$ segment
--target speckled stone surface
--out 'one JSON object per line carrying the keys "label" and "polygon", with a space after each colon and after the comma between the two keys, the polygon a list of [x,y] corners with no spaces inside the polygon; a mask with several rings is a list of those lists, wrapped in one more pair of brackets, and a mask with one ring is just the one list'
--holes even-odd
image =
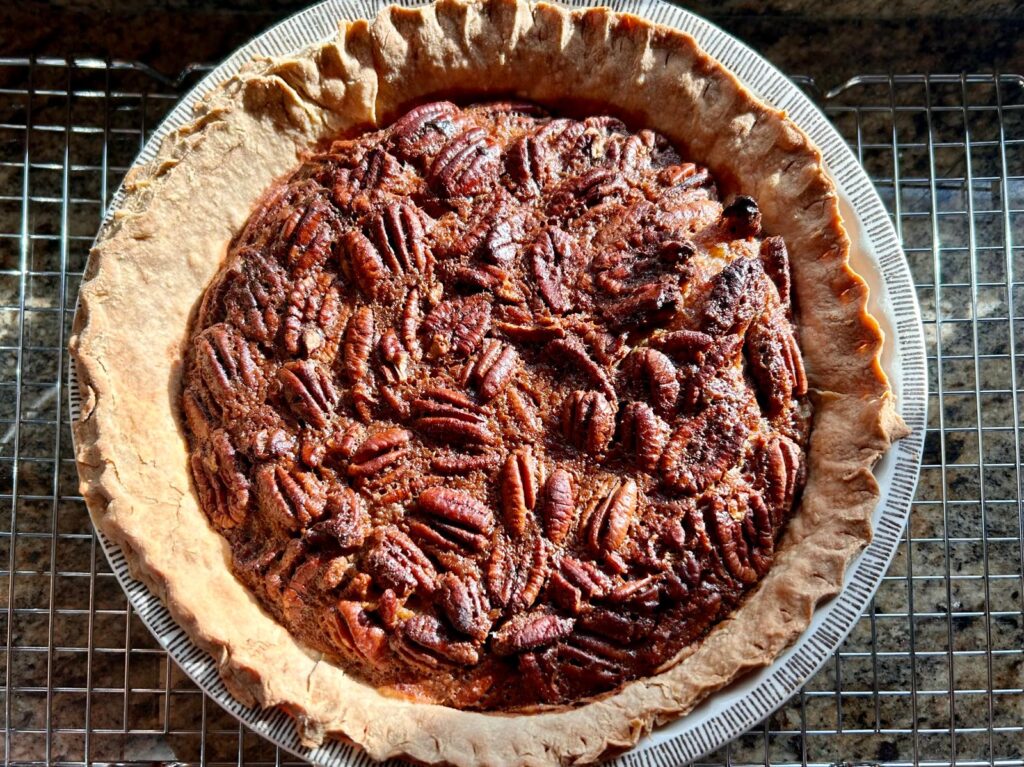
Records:
{"label": "speckled stone surface", "polygon": [[[765,724],[707,760],[714,764],[871,762],[1017,764],[1024,758],[1024,613],[1020,457],[1024,400],[1024,89],[1020,82],[1005,80],[998,94],[991,83],[854,85],[823,103],[843,134],[854,143],[901,233],[918,288],[930,358],[930,428],[909,533],[876,597],[837,656]],[[66,419],[66,394],[52,383],[67,372],[63,349],[80,273],[104,203],[139,148],[142,127],[152,128],[175,100],[167,87],[140,73],[38,66],[30,105],[26,67],[1,64],[0,133],[0,509],[0,578],[0,644],[13,692],[4,702],[7,758],[22,761],[241,761],[274,763],[275,750],[207,701],[165,655],[133,614],[95,544],[77,486]],[[886,20],[843,20],[839,1],[819,16],[801,0],[774,0],[757,16],[752,0],[699,7],[791,73],[815,74],[823,90],[859,72],[983,69],[1024,72],[1020,13],[1012,3],[986,2],[971,6],[999,18],[955,17],[948,4],[924,3],[931,16],[915,17],[908,3],[879,4]],[[250,1],[143,4],[123,16],[106,0],[49,4],[50,17],[30,28],[17,26],[39,3],[0,8],[0,51],[72,52],[142,59],[172,73],[194,59],[214,60],[296,6],[280,0],[263,11]],[[61,95],[68,84],[83,95],[69,102]],[[23,130],[30,106],[35,130]]]}
{"label": "speckled stone surface", "polygon": [[[695,0],[682,4],[712,21],[751,45],[787,73],[811,76],[826,90],[857,74],[897,72],[1024,71],[1024,11],[1019,0],[771,0]],[[25,0],[0,4],[0,55],[16,53],[85,54],[143,61],[171,76],[193,61],[214,63],[267,26],[309,5],[305,0],[135,0]]]}

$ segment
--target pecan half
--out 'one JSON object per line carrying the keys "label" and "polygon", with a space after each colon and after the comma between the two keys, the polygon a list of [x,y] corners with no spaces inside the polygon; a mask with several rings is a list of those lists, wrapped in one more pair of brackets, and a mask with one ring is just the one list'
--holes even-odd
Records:
{"label": "pecan half", "polygon": [[652,131],[644,130],[638,134],[625,137],[618,135],[609,136],[606,146],[606,159],[614,168],[633,174],[640,172],[649,168],[651,163],[652,145],[656,140],[655,135]]}
{"label": "pecan half", "polygon": [[383,629],[374,623],[370,615],[359,602],[348,600],[339,600],[336,606],[336,614],[333,626],[328,628],[327,634],[335,639],[336,643],[353,651],[366,660],[372,663],[381,659],[387,649],[387,637]]}
{"label": "pecan half", "polygon": [[403,344],[414,360],[419,360],[423,354],[418,338],[418,334],[422,318],[422,314],[420,306],[420,290],[414,286],[407,293],[403,306],[400,323],[400,335]]}
{"label": "pecan half", "polygon": [[635,481],[631,479],[609,479],[597,493],[593,501],[584,514],[582,521],[586,542],[591,551],[596,555],[607,555],[618,550],[624,542],[637,512],[639,491]]}
{"label": "pecan half", "polygon": [[368,237],[362,231],[354,230],[347,234],[343,240],[343,253],[345,259],[342,263],[342,267],[349,275],[368,299],[375,300],[383,296],[387,287],[388,274],[379,251]]}
{"label": "pecan half", "polygon": [[578,620],[578,626],[581,630],[595,634],[620,646],[628,646],[641,640],[649,634],[654,624],[649,618],[645,619],[637,615],[621,612],[617,609],[596,608],[586,613]]}
{"label": "pecan half", "polygon": [[500,152],[492,139],[481,128],[470,128],[450,139],[436,156],[427,175],[427,181],[441,195],[448,198],[471,196],[486,191],[494,184],[496,176],[495,171],[500,160]]}
{"label": "pecan half", "polygon": [[544,485],[539,507],[545,535],[556,545],[561,545],[566,539],[576,520],[576,508],[573,477],[566,469],[559,467],[552,471]]}
{"label": "pecan half", "polygon": [[452,627],[457,631],[479,641],[485,640],[493,623],[489,613],[489,605],[486,597],[481,588],[478,580],[470,577],[461,577],[453,573],[447,573],[438,582],[438,603]]}
{"label": "pecan half", "polygon": [[562,433],[570,444],[583,451],[596,456],[602,455],[608,446],[615,431],[615,408],[601,392],[576,390],[563,402],[561,422]]}
{"label": "pecan half", "polygon": [[343,369],[346,379],[350,384],[354,384],[364,379],[369,371],[369,360],[373,348],[376,330],[373,310],[367,306],[361,306],[353,315],[349,322],[345,332],[343,353],[342,357]]}
{"label": "pecan half", "polygon": [[782,237],[772,236],[764,239],[761,244],[759,254],[765,272],[776,286],[780,301],[788,314],[790,310],[791,298],[791,272],[788,251]]}
{"label": "pecan half", "polygon": [[772,512],[775,526],[780,526],[786,513],[791,510],[797,493],[803,484],[806,472],[800,449],[792,440],[782,435],[775,435],[759,445],[754,454],[752,482],[762,491],[765,501]]}
{"label": "pecan half", "polygon": [[373,310],[366,305],[356,311],[350,320],[345,332],[343,353],[341,357],[343,371],[345,378],[350,385],[350,394],[352,406],[363,421],[368,423],[371,419],[371,409],[376,401],[369,368],[369,360],[374,344],[376,331]]}
{"label": "pecan half", "polygon": [[568,641],[557,648],[558,673],[562,682],[569,691],[595,688],[606,689],[618,684],[631,673],[631,669],[636,661],[636,656],[632,651],[590,634],[576,633]]}
{"label": "pecan half", "polygon": [[263,585],[267,593],[276,599],[281,599],[298,565],[302,563],[308,551],[305,541],[300,538],[290,538],[280,552],[271,550],[259,553],[253,563],[256,571],[263,574]]}
{"label": "pecan half", "polygon": [[508,410],[525,434],[529,435],[538,433],[542,426],[537,400],[530,391],[514,386],[508,390],[507,396]]}
{"label": "pecan half", "polygon": [[294,459],[298,440],[283,418],[270,405],[262,405],[253,408],[247,416],[234,419],[228,423],[226,429],[231,435],[235,448],[253,463],[260,463],[276,459]]}
{"label": "pecan half", "polygon": [[566,556],[562,558],[558,571],[552,575],[549,587],[549,593],[556,604],[567,611],[577,615],[589,610],[593,601],[601,598],[611,592],[615,585],[612,579],[591,562],[583,561]]}
{"label": "pecan half", "polygon": [[418,500],[418,508],[426,517],[426,522],[414,521],[409,524],[410,533],[431,550],[461,552],[479,552],[485,550],[489,543],[489,535],[493,527],[493,512],[488,506],[463,491],[441,487],[431,487],[421,493]]}
{"label": "pecan half", "polygon": [[463,394],[454,390],[439,388],[430,388],[423,391],[411,404],[411,410],[415,418],[412,424],[427,434],[444,442],[462,444],[491,445],[497,440],[489,428],[484,410]]}
{"label": "pecan half", "polygon": [[525,224],[525,216],[521,213],[515,213],[504,211],[502,218],[492,224],[482,241],[478,249],[480,256],[494,264],[505,265],[511,264],[518,253]]}
{"label": "pecan half", "polygon": [[591,266],[595,271],[594,281],[596,286],[609,296],[617,297],[627,293],[630,289],[629,281],[634,277],[636,269],[636,259],[627,259],[626,253],[616,252],[612,254],[604,253],[600,254],[593,259]]}
{"label": "pecan half", "polygon": [[493,636],[491,646],[496,655],[505,656],[549,646],[570,635],[576,622],[573,618],[560,616],[555,614],[540,611],[516,616],[500,628]]}
{"label": "pecan half", "polygon": [[534,196],[556,181],[575,156],[579,140],[586,129],[582,123],[564,119],[554,119],[539,128],[531,135],[522,136],[508,148],[507,166],[510,176],[517,185],[520,192],[527,196]]}
{"label": "pecan half", "polygon": [[516,612],[526,609],[534,604],[550,573],[549,551],[545,539],[538,534],[515,543],[501,536],[496,539],[486,568],[487,588],[493,605]]}
{"label": "pecan half", "polygon": [[319,185],[312,181],[290,179],[288,183],[271,190],[261,198],[237,240],[242,247],[266,247],[272,249],[274,258],[279,258],[287,248],[288,244],[298,222],[302,216],[310,197],[317,195],[320,191]]}
{"label": "pecan half", "polygon": [[383,589],[391,589],[397,596],[404,597],[415,591],[423,595],[431,595],[435,589],[436,572],[432,563],[408,535],[394,527],[376,529],[367,540],[367,553],[365,559],[365,569]]}
{"label": "pecan half", "polygon": [[621,439],[623,450],[635,460],[638,466],[648,472],[653,472],[657,469],[661,455],[669,434],[669,427],[652,409],[648,404],[641,402],[630,402],[624,407],[621,425]]}
{"label": "pecan half", "polygon": [[555,703],[560,700],[561,696],[555,679],[555,675],[549,663],[542,664],[538,653],[529,652],[518,655],[518,669],[522,677],[523,683],[529,690],[535,690],[539,699],[547,703]]}
{"label": "pecan half", "polygon": [[377,613],[383,625],[390,631],[395,631],[399,625],[403,609],[403,605],[402,601],[394,591],[390,589],[384,589],[377,604]]}
{"label": "pecan half", "polygon": [[745,257],[735,259],[712,279],[704,304],[701,329],[712,335],[722,335],[734,332],[741,334],[751,320],[760,313],[765,301],[764,272],[759,260]]}
{"label": "pecan half", "polygon": [[262,400],[265,386],[261,355],[242,335],[227,326],[218,324],[210,327],[196,337],[193,348],[200,378],[210,401],[223,411],[235,415],[242,415]]}
{"label": "pecan half", "polygon": [[565,336],[565,330],[557,317],[545,314],[535,314],[525,307],[517,306],[500,306],[501,318],[494,326],[507,338],[526,344],[541,343]]}
{"label": "pecan half", "polygon": [[795,397],[803,396],[807,391],[807,381],[800,351],[790,325],[780,312],[775,312],[752,324],[747,335],[745,350],[750,371],[758,385],[760,394],[766,402],[769,417],[774,418],[783,413]]}
{"label": "pecan half", "polygon": [[409,659],[430,668],[436,668],[443,664],[451,664],[459,666],[473,666],[479,661],[479,655],[472,643],[456,640],[435,617],[421,614],[413,616],[403,623],[399,634],[394,635],[397,642],[392,645],[395,651]]}
{"label": "pecan half", "polygon": [[329,189],[331,198],[335,205],[342,209],[348,208],[361,213],[368,210],[383,188],[395,183],[401,183],[403,169],[396,159],[382,146],[367,148],[356,141],[342,140],[333,143],[324,159],[330,161],[317,176],[321,185]]}
{"label": "pecan half", "polygon": [[503,507],[503,518],[506,530],[515,538],[526,532],[528,513],[532,511],[537,500],[539,477],[539,469],[531,448],[527,446],[509,455],[501,474],[501,487]]}
{"label": "pecan half", "polygon": [[310,198],[306,207],[295,223],[290,235],[290,240],[286,255],[287,263],[292,269],[294,274],[302,274],[322,264],[330,255],[337,226],[337,214],[331,204],[319,194]]}
{"label": "pecan half", "polygon": [[572,337],[554,339],[545,346],[545,354],[552,359],[570,363],[586,376],[588,380],[596,386],[610,402],[615,402],[617,398],[616,390],[605,368],[595,361],[580,339]]}
{"label": "pecan half", "polygon": [[489,470],[495,467],[500,461],[500,455],[492,450],[479,453],[468,453],[449,451],[435,452],[431,457],[431,470],[443,475],[463,475],[480,470]]}
{"label": "pecan half", "polygon": [[385,295],[390,281],[400,280],[410,276],[429,279],[433,258],[425,239],[431,221],[422,211],[409,202],[392,202],[368,220],[366,231],[351,231],[343,241],[349,271],[364,294],[371,299],[378,299]]}
{"label": "pecan half", "polygon": [[700,415],[686,420],[675,430],[660,460],[660,466],[663,482],[674,491],[693,494],[699,493],[720,480],[738,461],[741,456],[749,430],[737,414],[724,405],[714,405]]}
{"label": "pecan half", "polygon": [[650,402],[655,412],[664,417],[670,417],[674,412],[680,389],[675,366],[666,355],[652,348],[640,348],[633,351],[629,358],[629,373],[645,388]]}
{"label": "pecan half", "polygon": [[490,327],[492,309],[490,301],[482,293],[465,298],[456,298],[441,302],[426,316],[420,327],[430,340],[427,346],[427,355],[433,359],[439,358],[451,352],[458,356],[467,357],[478,349]]}
{"label": "pecan half", "polygon": [[279,462],[263,464],[255,470],[255,494],[262,513],[269,519],[286,531],[303,529],[323,514],[327,500],[326,488],[316,476]]}
{"label": "pecan half", "polygon": [[478,357],[471,370],[470,379],[477,387],[481,399],[485,402],[492,400],[501,393],[515,375],[520,365],[519,355],[513,347],[493,339],[488,339],[484,344]]}
{"label": "pecan half", "polygon": [[428,275],[432,260],[432,256],[425,240],[430,221],[424,212],[410,202],[392,202],[369,221],[369,231],[385,265],[393,275]]}
{"label": "pecan half", "polygon": [[654,574],[632,580],[627,580],[617,586],[603,598],[608,603],[623,608],[645,612],[652,612],[658,608],[660,596],[660,583],[663,577],[659,574]]}
{"label": "pecan half", "polygon": [[628,186],[621,173],[609,168],[595,167],[578,176],[566,179],[553,192],[547,209],[556,216],[566,216],[578,214],[581,208],[593,207],[613,199],[622,198],[628,190]]}
{"label": "pecan half", "polygon": [[509,176],[520,188],[522,193],[532,196],[537,194],[542,187],[544,170],[539,156],[537,139],[533,136],[528,135],[519,138],[509,146],[506,152],[506,164]]}
{"label": "pecan half", "polygon": [[250,494],[250,483],[239,469],[235,450],[224,431],[218,430],[212,434],[204,450],[193,453],[190,462],[194,481],[201,500],[201,506],[216,527],[223,529],[233,528],[245,520]]}
{"label": "pecan half", "polygon": [[326,427],[332,417],[340,396],[334,385],[330,373],[317,362],[309,360],[302,360],[287,363],[278,370],[277,379],[280,384],[282,395],[296,417],[319,429]]}
{"label": "pecan half", "polygon": [[260,262],[254,258],[246,258],[243,253],[238,270],[228,273],[224,280],[224,292],[223,303],[226,322],[241,330],[247,338],[265,345],[271,344],[276,337],[281,323],[280,307],[288,294],[287,287],[288,277],[275,262]]}
{"label": "pecan half", "polygon": [[753,493],[739,499],[739,503],[746,503],[748,511],[742,522],[745,536],[748,542],[751,562],[759,578],[764,576],[771,566],[775,549],[775,536],[778,528],[770,510],[759,494]]}
{"label": "pecan half", "polygon": [[663,593],[667,599],[682,602],[690,600],[692,596],[701,586],[703,573],[701,564],[695,554],[688,550],[682,550],[669,571],[665,573]]}
{"label": "pecan half", "polygon": [[605,321],[614,329],[632,325],[643,327],[660,325],[674,316],[681,303],[681,295],[678,285],[668,276],[644,282],[631,288],[621,297],[599,304],[598,310]]}
{"label": "pecan half", "polygon": [[421,162],[426,158],[433,157],[458,130],[458,116],[461,110],[455,105],[445,100],[422,105],[409,111],[392,125],[390,133],[390,147],[397,158],[415,162]]}
{"label": "pecan half", "polygon": [[360,478],[372,476],[398,461],[407,453],[407,448],[411,435],[408,431],[398,428],[389,428],[371,435],[359,447],[352,456],[347,470],[348,476]]}
{"label": "pecan half", "polygon": [[381,335],[378,347],[380,370],[385,381],[392,385],[399,384],[406,380],[410,371],[410,356],[402,344],[395,329],[390,328]]}
{"label": "pecan half", "polygon": [[717,498],[708,500],[705,515],[707,527],[713,532],[717,545],[716,549],[731,574],[744,583],[754,583],[759,575],[750,562],[750,554],[747,542],[744,538],[742,522],[733,518],[727,505]]}
{"label": "pecan half", "polygon": [[370,520],[363,501],[350,487],[338,487],[331,490],[327,498],[324,513],[325,518],[309,527],[305,534],[308,541],[315,542],[330,542],[339,547],[344,551],[355,549],[362,545],[370,528]]}
{"label": "pecan half", "polygon": [[337,346],[343,325],[347,317],[347,309],[343,309],[337,287],[329,275],[322,273],[316,276],[310,275],[299,282],[289,295],[283,323],[282,340],[286,351],[293,355],[301,352],[307,356],[320,352],[332,355]]}
{"label": "pecan half", "polygon": [[540,296],[546,305],[557,314],[568,313],[573,307],[573,292],[571,288],[582,265],[582,255],[577,245],[569,235],[557,227],[549,227],[543,231],[529,248],[529,259],[533,276]]}
{"label": "pecan half", "polygon": [[526,292],[521,280],[510,271],[500,266],[488,264],[478,265],[469,265],[451,261],[442,263],[439,271],[444,279],[455,288],[469,292],[480,290],[488,291],[501,301],[518,305],[526,300]]}
{"label": "pecan half", "polygon": [[418,501],[419,510],[446,525],[458,526],[477,533],[490,533],[493,526],[493,513],[489,506],[463,491],[442,487],[431,487],[420,494]]}
{"label": "pecan half", "polygon": [[686,329],[681,329],[655,334],[650,340],[650,345],[654,348],[667,352],[688,363],[702,364],[707,353],[711,350],[715,343],[714,337],[704,332]]}
{"label": "pecan half", "polygon": [[397,181],[402,171],[401,165],[396,158],[383,147],[375,147],[365,154],[358,166],[356,176],[364,191],[376,191],[393,181]]}

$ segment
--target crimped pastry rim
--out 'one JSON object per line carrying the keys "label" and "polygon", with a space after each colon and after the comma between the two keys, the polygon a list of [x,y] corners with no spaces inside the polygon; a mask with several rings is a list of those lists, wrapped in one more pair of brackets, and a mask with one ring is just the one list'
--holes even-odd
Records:
{"label": "crimped pastry rim", "polygon": [[[887,419],[890,414],[891,416],[891,406],[892,402],[886,397],[882,398],[886,401],[880,401],[880,405],[879,414],[885,412],[885,416]],[[462,7],[455,3],[446,3],[446,7]],[[83,441],[81,432],[77,435],[79,436],[80,449]],[[88,352],[82,355],[82,358],[86,359],[86,365],[88,362]],[[505,5],[507,6],[512,4],[510,3],[502,3],[500,2],[495,5]],[[886,420],[885,425],[887,427],[893,424]],[[76,348],[81,351],[82,347],[76,343]],[[100,522],[102,528],[108,527],[108,525],[103,524]],[[79,364],[82,365],[83,363],[82,359],[79,359]],[[137,181],[137,175],[136,178],[132,181]],[[77,430],[77,431],[81,431],[81,427]],[[84,483],[88,483],[87,478]],[[702,159],[698,157],[697,160]],[[86,302],[88,305],[88,298]],[[96,499],[93,497],[93,501]],[[90,503],[90,508],[92,505]],[[524,754],[520,756],[525,756]],[[197,135],[199,135],[200,131]],[[888,439],[888,435],[886,438]],[[93,487],[94,490],[94,484]]]}

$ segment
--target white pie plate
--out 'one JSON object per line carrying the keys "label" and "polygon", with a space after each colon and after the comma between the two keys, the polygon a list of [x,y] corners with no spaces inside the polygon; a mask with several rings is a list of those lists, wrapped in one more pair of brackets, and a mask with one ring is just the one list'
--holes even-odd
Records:
{"label": "white pie plate", "polygon": [[[709,697],[688,715],[654,731],[615,763],[673,767],[703,756],[746,731],[784,704],[833,654],[856,623],[878,587],[902,537],[918,476],[926,422],[927,392],[925,344],[912,277],[889,217],[871,182],[838,132],[803,92],[756,52],[702,18],[661,0],[612,0],[607,3],[569,0],[563,4],[575,7],[606,5],[690,33],[703,49],[723,64],[764,101],[787,112],[821,150],[841,197],[841,212],[852,241],[851,264],[871,285],[869,308],[886,333],[883,362],[897,397],[899,411],[913,431],[885,455],[874,471],[883,493],[873,516],[874,540],[849,566],[841,594],[818,607],[808,630],[768,668],[747,676]],[[291,719],[280,710],[247,708],[238,703],[222,684],[214,660],[190,640],[157,597],[131,575],[120,548],[98,533],[102,548],[136,612],[173,659],[212,699],[255,731],[290,752],[315,763],[337,767],[372,763],[360,749],[332,740],[313,750],[301,747]],[[136,165],[152,160],[166,134],[191,120],[193,104],[255,56],[291,53],[332,36],[339,20],[372,19],[387,0],[328,0],[288,18],[239,49],[193,88],[164,120],[136,158]],[[77,418],[80,398],[73,365],[68,366],[71,418]],[[103,227],[123,200],[121,188],[112,199]],[[400,6],[423,5],[422,0],[396,0]]]}

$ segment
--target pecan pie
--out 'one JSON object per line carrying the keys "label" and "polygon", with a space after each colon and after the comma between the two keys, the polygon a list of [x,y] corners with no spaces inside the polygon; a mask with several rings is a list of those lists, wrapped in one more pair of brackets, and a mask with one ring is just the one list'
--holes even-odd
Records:
{"label": "pecan pie", "polygon": [[663,136],[608,117],[556,118],[527,103],[489,103],[462,109],[448,101],[418,105],[387,129],[334,143],[269,190],[229,251],[227,263],[205,295],[186,360],[184,400],[193,477],[203,510],[231,545],[234,570],[274,616],[304,643],[381,689],[462,708],[500,709],[575,701],[656,671],[730,612],[772,564],[776,539],[802,488],[809,417],[807,383],[791,320],[789,261],[783,238],[763,235],[757,203],[742,195],[724,205],[709,170],[683,158]]}
{"label": "pecan pie", "polygon": [[343,23],[336,38],[296,55],[255,61],[204,98],[192,123],[168,136],[156,158],[128,175],[124,204],[98,239],[85,276],[72,345],[84,399],[75,431],[83,491],[97,527],[121,546],[136,575],[160,595],[192,638],[215,656],[227,687],[245,704],[281,707],[294,718],[304,743],[346,737],[374,756],[463,765],[585,763],[626,747],[745,672],[767,665],[804,630],[818,601],[839,591],[846,564],[868,541],[879,491],[870,467],[904,430],[879,361],[882,333],[866,309],[867,285],[851,269],[835,192],[814,146],[786,117],[757,101],[686,35],[602,8],[578,12],[524,0],[443,0],[420,9],[388,8],[372,22]]}

